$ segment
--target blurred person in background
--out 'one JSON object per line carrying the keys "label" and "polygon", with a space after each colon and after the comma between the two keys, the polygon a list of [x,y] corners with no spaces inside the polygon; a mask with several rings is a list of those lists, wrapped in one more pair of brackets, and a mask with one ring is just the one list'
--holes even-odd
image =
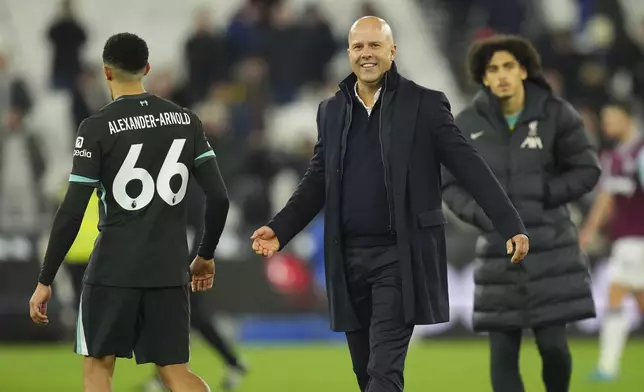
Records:
{"label": "blurred person in background", "polygon": [[[217,325],[215,316],[209,313],[207,303],[208,293],[190,292],[190,316],[191,328],[199,332],[204,340],[214,349],[224,362],[226,370],[220,386],[222,390],[229,391],[237,389],[240,385],[248,372],[247,364],[243,363],[233,346],[232,342],[226,338]],[[185,261],[188,263],[195,258],[203,232],[205,195],[195,181],[190,181],[186,192],[187,214],[187,236],[190,247],[190,257]],[[167,391],[158,374],[143,385],[143,392]]]}
{"label": "blurred person in background", "polygon": [[621,357],[630,329],[629,317],[623,308],[624,299],[629,296],[634,296],[640,312],[644,316],[644,138],[637,126],[631,104],[626,102],[615,101],[606,105],[601,112],[602,131],[611,139],[617,143],[606,163],[605,171],[599,186],[599,191],[587,219],[580,232],[580,243],[584,249],[594,242],[599,231],[605,225],[609,227],[610,237],[613,241],[609,265],[609,279],[608,308],[603,319],[600,334],[600,350],[597,368],[591,379],[598,381],[614,381],[618,376]]}
{"label": "blurred person in background", "polygon": [[167,68],[157,67],[152,75],[151,74],[146,84],[146,90],[153,94],[173,102],[184,107],[192,107],[193,104],[191,96],[188,90],[187,85],[179,83],[173,71]]}
{"label": "blurred person in background", "polygon": [[263,34],[263,17],[261,1],[253,0],[245,0],[241,7],[231,19],[226,31],[226,41],[227,55],[233,64],[241,62],[249,57],[256,56],[261,54],[264,39]]}
{"label": "blurred person in background", "polygon": [[46,157],[42,150],[42,144],[35,132],[27,126],[26,118],[32,107],[32,100],[25,83],[19,78],[10,65],[9,48],[0,43],[0,231],[28,234],[32,234],[40,229],[41,214],[46,209],[46,202],[41,183],[46,169]]}
{"label": "blurred person in background", "polygon": [[308,169],[286,206],[265,226],[255,231],[252,237],[254,252],[269,257],[283,248],[324,209],[325,241],[324,254],[331,327],[334,331],[345,332],[354,369],[361,392],[401,392],[404,387],[404,369],[409,342],[415,325],[444,323],[449,320],[449,307],[444,224],[440,192],[440,163],[448,165],[491,217],[502,236],[507,238],[507,254],[515,252],[511,261],[520,262],[528,251],[528,239],[520,218],[491,171],[454,124],[449,102],[443,93],[421,87],[399,75],[394,62],[396,50],[390,26],[379,17],[364,17],[353,23],[348,36],[348,55],[352,73],[340,83],[340,90],[332,97],[320,103],[317,116],[318,138]]}
{"label": "blurred person in background", "polygon": [[543,77],[539,55],[529,41],[517,36],[500,35],[474,42],[470,47],[468,61],[471,77],[481,88],[470,105],[456,117],[456,123],[494,172],[527,226],[531,241],[530,254],[519,264],[507,263],[505,240],[496,234],[491,221],[462,183],[452,175],[449,168],[444,168],[443,196],[446,204],[461,219],[477,227],[482,234],[477,245],[477,261],[475,274],[476,292],[474,304],[473,324],[474,330],[489,332],[492,386],[495,392],[519,392],[525,390],[519,371],[519,354],[523,328],[532,328],[543,363],[543,380],[548,392],[568,391],[572,367],[572,360],[567,341],[566,323],[595,317],[588,266],[579,248],[577,233],[566,204],[577,200],[593,189],[600,176],[598,160],[578,114],[570,104],[554,95]]}
{"label": "blurred person in background", "polygon": [[41,230],[41,214],[45,211],[47,204],[42,189],[41,181],[45,172],[46,158],[41,149],[42,144],[35,133],[26,127],[22,111],[11,104],[2,114],[2,122],[0,126],[0,231],[11,233],[34,234]]}
{"label": "blurred person in background", "polygon": [[[82,68],[71,89],[72,99],[72,115],[74,122],[74,129],[78,128],[83,120],[97,112],[103,107],[109,103],[109,98],[106,90],[100,82],[98,72],[100,68],[95,68],[91,66],[87,66]],[[76,135],[72,132],[70,132],[72,138]]]}
{"label": "blurred person in background", "polygon": [[74,12],[74,4],[73,0],[62,0],[60,3],[60,9],[59,14],[53,22],[48,31],[48,39],[52,46],[52,58],[51,79],[52,87],[56,89],[71,89],[75,86],[76,78],[81,72],[81,51],[87,39],[86,33],[84,28],[80,23]]}
{"label": "blurred person in background", "polygon": [[195,19],[195,30],[188,40],[185,45],[185,56],[187,63],[187,89],[191,92],[190,101],[185,104],[191,107],[193,103],[204,99],[210,87],[215,83],[228,79],[229,57],[226,50],[224,37],[215,30],[215,27],[209,10],[205,8],[200,8],[196,10]]}
{"label": "blurred person in background", "polygon": [[267,112],[270,102],[270,90],[268,74],[268,68],[265,61],[260,56],[254,56],[246,59],[237,64],[233,70],[231,97],[229,104],[230,114],[230,124],[233,137],[240,140],[245,140],[252,134],[258,132],[263,132],[266,127],[266,122]]}
{"label": "blurred person in background", "polygon": [[[0,37],[0,115],[4,115],[10,110],[15,111],[18,116],[14,118],[22,119],[30,114],[33,104],[31,95],[24,81],[12,66],[11,61],[11,55],[8,43]],[[11,124],[15,123],[12,120]]]}
{"label": "blurred person in background", "polygon": [[327,80],[326,72],[329,64],[332,60],[338,48],[328,20],[322,12],[319,4],[312,3],[307,5],[302,16],[301,29],[301,39],[304,44],[302,56],[304,61],[303,68],[304,76],[303,83],[308,84],[323,85]]}
{"label": "blurred person in background", "polygon": [[[314,45],[314,43],[304,41],[301,28],[295,21],[295,15],[289,3],[284,1],[277,4],[270,9],[268,26],[264,36],[264,55],[268,68],[268,73],[273,102],[278,105],[286,104],[294,100],[305,78],[305,73],[311,71],[306,68],[305,52],[304,48],[308,45]],[[317,50],[324,50],[318,46]]]}

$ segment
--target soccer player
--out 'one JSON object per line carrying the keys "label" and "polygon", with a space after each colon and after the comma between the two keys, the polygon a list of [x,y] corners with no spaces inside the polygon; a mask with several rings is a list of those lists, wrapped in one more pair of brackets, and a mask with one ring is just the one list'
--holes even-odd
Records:
{"label": "soccer player", "polygon": [[472,42],[468,55],[469,70],[473,81],[481,87],[472,101],[456,118],[456,123],[496,175],[526,226],[531,240],[530,254],[519,264],[508,263],[503,239],[499,237],[486,213],[448,168],[444,168],[443,201],[460,219],[477,227],[481,234],[476,249],[475,291],[473,325],[475,332],[489,332],[491,381],[494,392],[524,392],[524,387],[519,365],[519,356],[525,329],[532,329],[542,362],[542,379],[547,392],[568,391],[572,372],[572,360],[566,331],[568,323],[595,317],[595,307],[591,291],[589,270],[579,246],[578,234],[567,204],[576,201],[592,190],[598,182],[601,172],[598,160],[579,115],[569,103],[556,96],[543,77],[540,58],[532,43],[519,36],[499,35]]}
{"label": "soccer player", "polygon": [[[147,43],[134,34],[121,33],[108,38],[103,51],[104,72],[114,101],[95,115],[83,121],[78,130],[68,191],[55,217],[48,247],[37,287],[30,301],[30,314],[34,322],[43,325],[48,323],[46,306],[51,297],[51,285],[57,271],[77,233],[88,201],[96,187],[101,202],[99,233],[86,273],[79,311],[75,352],[84,356],[84,390],[94,392],[110,391],[116,357],[131,358],[133,351],[138,364],[154,363],[164,383],[173,391],[209,391],[208,385],[188,369],[190,318],[188,283],[195,292],[212,288],[215,268],[213,256],[227,217],[229,204],[226,189],[215,160],[215,154],[207,142],[199,119],[191,112],[168,101],[145,92],[141,79],[150,71]],[[191,172],[204,191],[206,198],[204,234],[195,259],[189,267],[185,261],[188,254],[185,194]]]}
{"label": "soccer player", "polygon": [[644,136],[637,130],[629,103],[615,101],[605,106],[601,112],[602,130],[608,138],[619,142],[611,153],[600,184],[599,191],[588,217],[580,233],[580,241],[583,248],[591,242],[602,225],[611,217],[609,224],[613,243],[609,266],[610,287],[608,297],[608,309],[603,320],[600,335],[600,346],[599,363],[593,378],[598,381],[610,381],[617,377],[622,353],[629,331],[629,320],[622,308],[623,299],[632,294],[636,300],[640,313],[644,314]]}

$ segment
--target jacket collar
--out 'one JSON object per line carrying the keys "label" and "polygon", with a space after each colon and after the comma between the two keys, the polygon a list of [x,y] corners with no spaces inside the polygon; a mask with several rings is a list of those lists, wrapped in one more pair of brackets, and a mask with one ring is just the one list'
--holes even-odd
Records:
{"label": "jacket collar", "polygon": [[[397,69],[396,63],[392,62],[391,68],[383,75],[384,79],[383,90],[390,91],[396,89],[398,84],[399,79],[399,75]],[[344,94],[347,99],[351,99],[352,95],[354,91],[354,87],[357,81],[357,77],[354,73],[350,73],[339,85],[340,89]]]}

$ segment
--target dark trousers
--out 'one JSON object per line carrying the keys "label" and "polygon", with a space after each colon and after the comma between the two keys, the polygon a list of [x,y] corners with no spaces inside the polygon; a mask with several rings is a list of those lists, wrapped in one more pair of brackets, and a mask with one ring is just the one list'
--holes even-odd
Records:
{"label": "dark trousers", "polygon": [[[565,326],[548,326],[534,329],[536,343],[542,359],[542,377],[547,392],[568,392],[572,370],[572,360],[567,341]],[[522,330],[514,330],[502,332],[490,332],[491,364],[491,379],[494,392],[523,392],[524,388],[519,371],[519,354],[522,337]]]}
{"label": "dark trousers", "polygon": [[404,382],[404,367],[409,343],[414,326],[405,324],[403,309],[401,274],[395,247],[374,247],[372,248],[350,248],[345,251],[347,281],[352,302],[362,328],[359,330],[346,333],[347,340],[355,374],[361,391],[366,392],[403,392]]}
{"label": "dark trousers", "polygon": [[[206,308],[204,294],[190,292],[191,321],[191,326],[200,333],[203,337],[220,355],[226,364],[233,367],[240,367],[241,365],[238,357],[230,344],[222,335],[210,318]],[[66,263],[65,265],[71,277],[75,298],[75,306],[78,308],[83,287],[83,279],[87,264],[79,263]]]}

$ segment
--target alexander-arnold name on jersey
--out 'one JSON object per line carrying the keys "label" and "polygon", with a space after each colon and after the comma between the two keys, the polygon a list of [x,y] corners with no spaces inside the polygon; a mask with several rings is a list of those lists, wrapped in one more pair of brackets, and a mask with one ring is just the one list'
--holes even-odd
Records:
{"label": "alexander-arnold name on jersey", "polygon": [[163,112],[156,115],[151,114],[122,118],[117,120],[109,121],[109,129],[111,135],[119,133],[124,131],[145,129],[171,125],[189,125],[191,122],[191,118],[187,113],[175,112]]}

